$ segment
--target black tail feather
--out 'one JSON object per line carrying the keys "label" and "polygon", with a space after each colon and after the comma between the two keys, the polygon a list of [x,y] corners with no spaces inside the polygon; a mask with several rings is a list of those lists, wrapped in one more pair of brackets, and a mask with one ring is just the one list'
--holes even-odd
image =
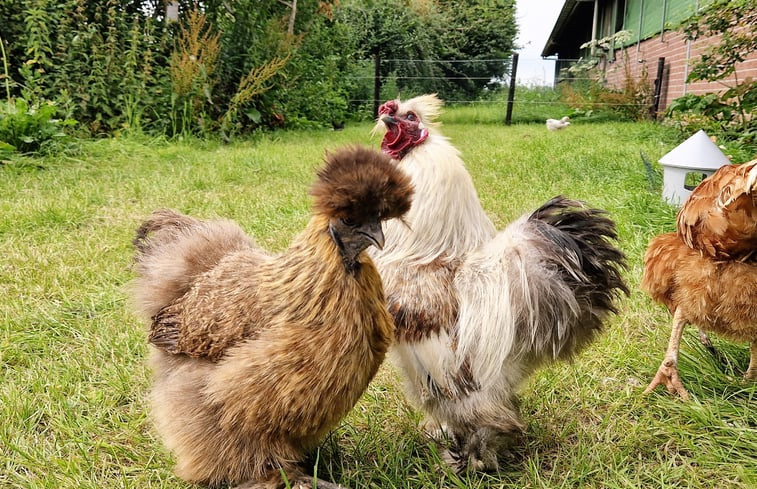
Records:
{"label": "black tail feather", "polygon": [[592,338],[594,334],[602,329],[604,319],[609,312],[618,313],[617,297],[622,294],[629,295],[630,291],[622,276],[622,271],[627,267],[624,253],[612,243],[618,238],[614,221],[609,218],[606,211],[589,207],[579,201],[557,196],[543,205],[529,216],[529,220],[547,248],[553,250],[545,254],[564,282],[572,291],[581,309],[581,318],[568,335],[572,340],[559,343],[559,357],[569,356]]}
{"label": "black tail feather", "polygon": [[577,260],[564,259],[563,262],[567,264],[562,271],[566,281],[575,287],[577,295],[583,295],[592,307],[601,310],[617,312],[616,297],[619,293],[631,294],[621,274],[627,266],[625,254],[611,242],[618,238],[615,223],[604,210],[587,207],[585,203],[560,196],[556,196],[531,214],[529,220],[547,225],[536,227],[544,238],[552,242],[558,248],[572,251]]}

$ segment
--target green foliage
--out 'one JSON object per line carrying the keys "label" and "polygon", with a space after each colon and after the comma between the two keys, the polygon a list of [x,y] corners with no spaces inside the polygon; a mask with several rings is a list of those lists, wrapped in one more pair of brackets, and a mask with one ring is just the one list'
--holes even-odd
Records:
{"label": "green foliage", "polygon": [[443,59],[452,61],[458,59],[472,60],[464,63],[451,63],[443,64],[445,76],[450,77],[452,83],[463,97],[474,97],[485,87],[492,89],[497,87],[490,80],[502,81],[509,78],[510,64],[495,60],[509,58],[513,52],[514,41],[517,35],[517,28],[515,18],[515,2],[511,0],[480,1],[454,0],[443,3],[446,24],[457,29],[443,29],[444,36],[440,41],[444,50],[441,54]]}
{"label": "green foliage", "polygon": [[[93,134],[111,133],[155,123],[160,120],[161,114],[146,110],[160,99],[159,94],[169,95],[165,82],[166,63],[164,62],[167,51],[163,26],[141,11],[149,2],[109,0],[104,2],[27,0],[19,5],[25,15],[24,32],[14,32],[13,46],[26,46],[20,53],[17,48],[10,51],[11,79],[17,80],[14,95],[22,94],[29,101],[54,100],[70,115],[83,123],[82,129]],[[162,51],[162,56],[156,56],[156,51]]]}
{"label": "green foliage", "polygon": [[693,64],[689,76],[689,81],[702,80],[714,81],[723,79],[734,73],[736,64],[743,61],[757,50],[757,3],[753,0],[715,0],[697,14],[687,20],[683,25],[683,31],[687,38],[694,40],[714,36],[720,36],[719,40],[703,53],[699,59]]}
{"label": "green foliage", "polygon": [[665,124],[677,128],[683,136],[688,136],[701,129],[711,136],[715,136],[734,158],[738,162],[749,161],[757,152],[757,125],[751,120],[743,121],[741,109],[745,106],[749,108],[747,113],[754,114],[754,95],[757,91],[757,87],[748,88],[748,93],[740,95],[746,104],[741,105],[733,103],[735,90],[744,90],[747,86],[743,84],[737,88],[728,90],[721,94],[712,93],[702,95],[688,94],[673,100],[666,111]]}
{"label": "green foliage", "polygon": [[619,87],[608,87],[605,72],[608,54],[617,46],[625,45],[633,34],[626,29],[600,39],[589,41],[581,45],[581,49],[588,48],[591,55],[578,61],[562,71],[563,76],[568,82],[560,85],[566,102],[573,106],[577,113],[612,113],[622,120],[646,120],[652,118],[653,87],[645,67],[636,75],[631,72],[631,58],[626,47],[618,52],[619,65],[622,70],[623,76]]}
{"label": "green foliage", "polygon": [[67,137],[65,128],[75,125],[76,121],[69,119],[62,120],[54,118],[59,108],[53,103],[49,102],[30,106],[25,99],[19,98],[13,103],[5,103],[0,106],[0,153],[8,155],[12,152],[30,153],[43,152],[54,148],[56,143],[61,141]]}
{"label": "green foliage", "polygon": [[[54,100],[65,114],[80,121],[79,132],[92,135],[150,132],[173,136],[222,134],[226,138],[263,128],[328,126],[342,127],[346,120],[369,115],[365,108],[373,94],[373,57],[377,52],[385,59],[411,59],[417,61],[381,64],[382,77],[396,81],[387,85],[392,97],[400,93],[437,92],[447,100],[477,98],[498,85],[489,82],[507,75],[506,63],[488,60],[504,58],[510,55],[515,35],[514,0],[456,0],[448,3],[429,0],[338,1],[334,0],[308,0],[298,2],[295,16],[290,2],[249,0],[180,1],[179,23],[168,22],[164,15],[165,2],[153,0],[3,0],[0,4],[0,17],[9,65],[8,76],[4,78],[11,96],[34,102]],[[461,58],[474,61],[464,63],[452,62]]]}
{"label": "green foliage", "polygon": [[[460,0],[445,2],[399,0],[376,0],[366,1],[353,0],[344,2],[338,13],[340,20],[349,26],[359,48],[358,58],[370,63],[378,56],[380,60],[379,70],[382,80],[393,85],[390,96],[394,97],[400,92],[406,96],[436,91],[443,99],[474,99],[482,95],[484,88],[493,89],[499,86],[491,81],[506,77],[510,67],[500,60],[511,55],[516,34],[514,2],[510,0],[485,1],[481,0]],[[374,83],[371,78],[364,83]]]}
{"label": "green foliage", "polygon": [[753,0],[715,0],[696,15],[686,21],[682,27],[688,39],[713,37],[717,40],[708,48],[692,66],[688,80],[720,81],[730,88],[720,94],[686,95],[673,101],[667,110],[668,122],[688,134],[703,128],[712,136],[716,136],[725,144],[733,145],[732,151],[739,153],[740,159],[750,159],[757,151],[757,81],[750,77],[740,79],[734,76],[736,65],[757,51],[757,3]]}
{"label": "green foliage", "polygon": [[213,103],[213,89],[217,81],[215,74],[220,47],[219,42],[220,34],[214,32],[206,21],[206,16],[196,8],[188,13],[185,23],[179,25],[179,31],[169,61],[169,68],[172,92],[171,97],[171,136],[188,135],[195,131],[207,134],[211,129],[208,119]]}
{"label": "green foliage", "polygon": [[347,26],[324,15],[316,15],[309,21],[307,34],[294,52],[287,68],[287,78],[276,91],[271,91],[268,98],[271,102],[285,110],[287,114],[285,124],[289,127],[307,125],[307,121],[316,121],[319,125],[339,127],[354,116],[349,112],[349,99],[358,97],[354,95],[358,66],[353,55],[355,48]]}

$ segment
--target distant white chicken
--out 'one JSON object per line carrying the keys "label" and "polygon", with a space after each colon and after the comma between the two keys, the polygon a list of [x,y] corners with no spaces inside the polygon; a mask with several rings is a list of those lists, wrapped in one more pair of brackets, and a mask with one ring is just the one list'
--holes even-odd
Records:
{"label": "distant white chicken", "polygon": [[568,115],[559,120],[553,119],[546,119],[546,125],[547,129],[551,131],[555,131],[563,129],[569,125],[570,125],[569,119]]}

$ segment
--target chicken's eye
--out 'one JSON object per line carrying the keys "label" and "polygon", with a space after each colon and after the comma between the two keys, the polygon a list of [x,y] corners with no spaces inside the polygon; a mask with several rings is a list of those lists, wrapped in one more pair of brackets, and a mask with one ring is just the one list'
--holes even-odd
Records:
{"label": "chicken's eye", "polygon": [[342,218],[341,220],[342,224],[343,224],[349,227],[354,227],[358,224],[355,221],[349,218]]}
{"label": "chicken's eye", "polygon": [[414,113],[411,112],[407,114],[406,119],[410,121],[414,121],[418,118],[417,117]]}

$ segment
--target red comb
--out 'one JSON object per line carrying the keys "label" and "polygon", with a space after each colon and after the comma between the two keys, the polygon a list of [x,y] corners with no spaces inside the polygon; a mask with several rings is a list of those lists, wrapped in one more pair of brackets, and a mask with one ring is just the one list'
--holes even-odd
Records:
{"label": "red comb", "polygon": [[394,112],[398,109],[398,105],[396,100],[390,100],[381,105],[378,110],[378,114],[381,115],[386,114],[390,114]]}

